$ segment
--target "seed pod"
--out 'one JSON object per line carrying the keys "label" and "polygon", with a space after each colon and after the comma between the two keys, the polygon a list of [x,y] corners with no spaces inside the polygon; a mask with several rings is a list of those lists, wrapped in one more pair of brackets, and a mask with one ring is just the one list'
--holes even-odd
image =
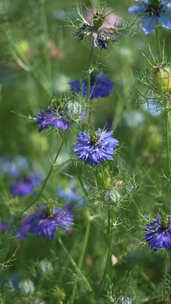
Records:
{"label": "seed pod", "polygon": [[154,67],[154,77],[156,86],[164,92],[166,93],[171,91],[171,68],[167,66],[163,65],[156,67]]}

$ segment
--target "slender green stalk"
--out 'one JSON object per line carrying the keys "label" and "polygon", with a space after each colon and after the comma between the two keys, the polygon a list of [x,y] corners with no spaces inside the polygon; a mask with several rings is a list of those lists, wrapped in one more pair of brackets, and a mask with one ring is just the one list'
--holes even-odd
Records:
{"label": "slender green stalk", "polygon": [[109,235],[108,240],[108,248],[106,260],[104,271],[103,277],[101,283],[101,287],[105,281],[107,275],[110,271],[111,263],[110,264],[112,253],[112,249],[113,233],[113,210],[109,209],[108,212],[108,237]]}
{"label": "slender green stalk", "polygon": [[167,304],[168,303],[167,290],[167,272],[168,258],[168,254],[166,250],[164,260],[164,269],[163,284],[163,303]]}
{"label": "slender green stalk", "polygon": [[88,76],[87,91],[87,95],[88,111],[88,123],[90,123],[91,117],[91,111],[92,105],[90,97],[92,97],[89,95],[93,93],[93,90],[92,93],[90,89],[91,85],[91,71],[90,71],[93,58],[93,52],[94,46],[93,48],[93,43],[92,43],[90,51],[89,60],[89,72]]}
{"label": "slender green stalk", "polygon": [[88,193],[86,188],[85,187],[81,177],[82,176],[78,176],[78,179],[80,183],[82,189],[86,197],[88,197]]}
{"label": "slender green stalk", "polygon": [[169,119],[170,113],[169,102],[170,101],[166,100],[165,105],[165,117],[166,133],[166,139],[167,155],[167,163],[168,171],[168,175],[171,179],[171,167],[170,150],[170,123]]}
{"label": "slender green stalk", "polygon": [[60,238],[58,238],[58,241],[61,246],[66,254],[68,258],[78,274],[83,280],[85,284],[86,285],[89,292],[93,292],[93,290],[91,286],[90,285],[90,284],[87,279],[83,274],[80,269],[77,265],[76,263],[69,252],[68,251],[64,245],[62,239]]}
{"label": "slender green stalk", "polygon": [[24,209],[23,213],[33,206],[40,198],[44,190],[51,175],[53,171],[54,167],[55,164],[61,151],[65,141],[66,135],[68,133],[67,130],[63,137],[61,143],[54,159],[50,167],[47,175],[43,182],[40,190],[34,201],[30,202],[32,203]]}
{"label": "slender green stalk", "polygon": [[[88,212],[87,218],[87,222],[85,236],[83,243],[82,249],[79,260],[78,265],[79,270],[81,271],[84,258],[88,242],[90,230],[90,225],[91,221],[90,220],[90,216]],[[69,299],[68,304],[73,304],[75,300],[75,298],[77,291],[77,285],[78,281],[76,277],[74,284],[70,300]]]}

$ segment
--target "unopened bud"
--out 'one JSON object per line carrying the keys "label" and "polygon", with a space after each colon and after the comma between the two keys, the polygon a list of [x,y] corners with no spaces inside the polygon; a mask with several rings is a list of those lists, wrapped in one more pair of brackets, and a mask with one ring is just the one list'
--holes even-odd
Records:
{"label": "unopened bud", "polygon": [[171,91],[171,68],[167,66],[163,65],[162,65],[158,67],[154,67],[154,75],[156,86],[164,92],[168,92]]}
{"label": "unopened bud", "polygon": [[28,296],[28,295],[32,295],[34,293],[35,289],[34,284],[30,279],[25,279],[27,280],[24,280],[19,283],[19,288],[22,294]]}
{"label": "unopened bud", "polygon": [[104,196],[104,200],[107,201],[111,201],[115,203],[119,201],[121,197],[118,191],[114,188],[110,190],[106,190]]}
{"label": "unopened bud", "polygon": [[77,102],[70,101],[66,103],[64,107],[64,111],[65,113],[70,119],[75,120],[82,118],[82,114],[84,115],[85,112],[82,105],[78,102]]}

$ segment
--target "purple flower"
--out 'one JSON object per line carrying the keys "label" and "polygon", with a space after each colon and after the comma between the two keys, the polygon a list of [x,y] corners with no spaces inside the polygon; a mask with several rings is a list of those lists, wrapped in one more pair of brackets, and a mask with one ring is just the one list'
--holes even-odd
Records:
{"label": "purple flower", "polygon": [[58,111],[56,107],[54,107],[50,109],[45,110],[47,111],[40,110],[40,113],[34,117],[37,119],[37,124],[41,125],[40,126],[39,131],[41,131],[46,128],[50,126],[53,126],[56,130],[56,128],[60,128],[63,132],[64,131],[68,128],[69,124],[68,120],[65,118],[62,111]]}
{"label": "purple flower", "polygon": [[33,191],[36,186],[42,182],[43,178],[41,174],[42,173],[37,173],[31,172],[26,175],[27,176],[17,178],[17,179],[11,186],[11,191],[14,196],[24,196],[29,194]]}
{"label": "purple flower", "polygon": [[77,142],[73,150],[73,153],[77,153],[77,157],[81,160],[86,164],[98,165],[100,164],[102,160],[113,160],[113,159],[112,155],[115,153],[114,150],[118,145],[118,140],[112,137],[113,131],[108,131],[110,132],[98,130],[91,134],[89,133],[87,134],[81,131],[80,133],[77,137]]}
{"label": "purple flower", "polygon": [[167,12],[171,12],[171,2],[169,1],[163,1],[145,0],[129,8],[128,11],[132,14],[140,16],[142,16],[142,28],[145,33],[147,35],[151,33],[156,27],[156,26],[160,25],[167,29],[171,30],[171,15]]}
{"label": "purple flower", "polygon": [[16,177],[23,171],[27,169],[28,169],[28,163],[25,157],[19,155],[17,156],[13,159],[7,155],[0,157],[0,167],[2,172],[6,175],[8,175],[12,177]]}
{"label": "purple flower", "polygon": [[25,217],[22,221],[22,222],[21,226],[17,232],[17,235],[19,239],[27,238],[27,234],[30,233],[36,236],[42,235],[45,238],[54,239],[56,234],[56,228],[60,228],[66,230],[64,231],[68,231],[71,225],[73,225],[73,219],[74,215],[71,212],[71,206],[66,206],[62,208],[55,207],[52,211],[53,212],[49,212],[48,208],[44,206],[40,207],[37,207],[37,211]]}
{"label": "purple flower", "polygon": [[0,228],[3,232],[4,231],[7,229],[8,225],[9,224],[5,221],[1,221],[0,224]]}
{"label": "purple flower", "polygon": [[93,43],[94,47],[102,48],[106,49],[109,41],[115,41],[115,39],[116,31],[117,27],[121,26],[121,18],[113,13],[112,14],[110,9],[105,10],[102,14],[94,8],[92,8],[85,12],[85,16],[82,16],[82,20],[83,22],[79,28],[76,32],[76,35],[80,38],[78,39],[83,40],[85,36],[91,36],[93,39]]}
{"label": "purple flower", "polygon": [[[107,75],[98,73],[94,76],[89,76],[91,77],[90,82],[89,95],[90,99],[104,97],[110,96],[111,91],[115,90],[114,89],[113,85],[114,83],[109,79]],[[87,97],[88,93],[88,79],[83,79],[85,80],[77,80],[70,82],[72,93],[79,93],[86,97]]]}
{"label": "purple flower", "polygon": [[144,240],[147,241],[153,250],[157,250],[161,248],[168,249],[166,250],[171,250],[171,219],[170,217],[167,219],[160,217],[162,216],[157,215],[156,217],[156,221],[152,222],[149,224],[148,224],[146,229],[144,232],[145,236]]}

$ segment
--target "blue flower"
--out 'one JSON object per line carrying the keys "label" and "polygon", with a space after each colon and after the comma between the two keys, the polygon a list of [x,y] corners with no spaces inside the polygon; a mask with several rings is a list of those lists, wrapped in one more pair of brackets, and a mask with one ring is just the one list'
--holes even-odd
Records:
{"label": "blue flower", "polygon": [[18,177],[15,182],[12,183],[11,187],[11,191],[14,196],[24,196],[29,194],[33,191],[36,186],[42,182],[43,178],[41,174],[42,173],[37,173],[31,172],[26,175],[27,176],[22,177]]}
{"label": "blue flower", "polygon": [[87,97],[88,93],[89,93],[89,97],[90,99],[104,97],[110,96],[111,91],[115,90],[114,89],[113,85],[115,84],[109,79],[107,75],[98,73],[94,76],[91,76],[90,74],[90,83],[89,92],[88,91],[88,79],[81,80],[77,80],[70,82],[72,93],[79,93],[86,97]]}
{"label": "blue flower", "polygon": [[73,153],[77,153],[77,157],[81,160],[86,164],[98,165],[100,164],[102,160],[113,160],[113,159],[112,155],[115,153],[114,150],[118,145],[118,140],[112,137],[113,131],[108,131],[110,132],[98,130],[91,134],[89,133],[87,134],[81,131],[80,133],[77,137],[77,142],[73,150]]}
{"label": "blue flower", "polygon": [[171,218],[169,218],[165,221],[160,215],[156,216],[156,221],[154,221],[147,225],[147,227],[145,231],[144,232],[145,236],[144,240],[147,241],[153,250],[157,250],[161,248],[168,249],[166,250],[171,250]]}
{"label": "blue flower", "polygon": [[40,110],[40,113],[34,117],[37,119],[37,124],[41,125],[40,126],[39,131],[41,131],[46,128],[50,126],[53,126],[56,130],[56,128],[60,128],[63,132],[64,131],[68,128],[69,124],[68,120],[65,118],[62,111],[58,111],[56,107],[52,107],[51,109],[47,109],[46,111]]}
{"label": "blue flower", "polygon": [[79,194],[74,191],[75,190],[69,188],[65,190],[60,187],[57,188],[58,197],[61,199],[63,199],[67,201],[71,204],[79,206],[83,205],[85,202],[79,195]]}
{"label": "blue flower", "polygon": [[142,16],[142,28],[145,33],[145,34],[149,34],[154,30],[156,26],[160,25],[167,29],[171,30],[171,15],[167,13],[171,11],[171,2],[169,1],[161,1],[145,0],[129,8],[128,11],[132,14],[140,16]]}
{"label": "blue flower", "polygon": [[23,171],[27,169],[28,169],[28,163],[25,157],[19,155],[17,156],[13,159],[7,155],[0,157],[0,167],[3,174],[8,175],[11,177],[16,177]]}
{"label": "blue flower", "polygon": [[37,211],[25,217],[22,221],[21,227],[18,229],[17,234],[18,238],[23,239],[28,237],[28,233],[30,233],[36,236],[42,235],[45,238],[54,239],[56,234],[56,229],[59,228],[64,229],[62,230],[68,231],[71,225],[73,225],[73,219],[74,215],[71,212],[71,206],[66,206],[62,208],[55,207],[52,211],[53,212],[49,212],[48,208],[44,206],[40,207],[37,207]]}
{"label": "blue flower", "polygon": [[159,104],[158,106],[157,100],[149,98],[145,104],[143,104],[142,108],[147,111],[153,116],[159,116],[157,115],[161,114],[162,110],[162,108]]}

